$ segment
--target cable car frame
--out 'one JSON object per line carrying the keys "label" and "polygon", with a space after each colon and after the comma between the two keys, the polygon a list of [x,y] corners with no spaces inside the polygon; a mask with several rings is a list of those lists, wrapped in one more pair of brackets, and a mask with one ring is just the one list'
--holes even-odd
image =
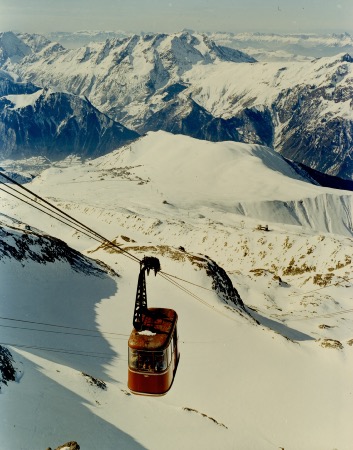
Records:
{"label": "cable car frame", "polygon": [[133,320],[133,327],[128,343],[128,387],[132,393],[143,395],[165,395],[172,386],[179,361],[178,334],[177,326],[178,318],[177,314],[173,309],[163,308],[147,308],[147,301],[146,283],[145,272],[149,273],[153,269],[156,275],[160,269],[160,264],[158,259],[154,257],[144,257],[140,263],[140,267]]}

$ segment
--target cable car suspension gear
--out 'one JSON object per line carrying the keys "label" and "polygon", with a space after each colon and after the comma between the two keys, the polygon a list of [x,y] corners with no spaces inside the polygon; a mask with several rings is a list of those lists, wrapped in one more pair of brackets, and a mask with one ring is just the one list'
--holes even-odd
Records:
{"label": "cable car suspension gear", "polygon": [[149,275],[150,270],[154,270],[155,276],[161,269],[160,263],[157,257],[145,257],[140,261],[140,271],[138,281],[133,320],[133,324],[134,328],[138,331],[142,331],[143,327],[143,314],[146,314],[147,310],[147,297],[146,284],[145,271]]}

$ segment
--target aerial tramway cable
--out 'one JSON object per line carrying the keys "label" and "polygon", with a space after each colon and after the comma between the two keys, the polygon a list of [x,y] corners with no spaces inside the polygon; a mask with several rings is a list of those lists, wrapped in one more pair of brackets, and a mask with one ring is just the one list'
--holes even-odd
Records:
{"label": "aerial tramway cable", "polygon": [[[125,254],[129,255],[129,257],[134,259],[138,262],[140,262],[140,259],[130,253],[126,251],[121,247],[116,244],[81,222],[71,216],[65,212],[42,197],[20,184],[13,180],[2,172],[0,172],[0,175],[23,190],[34,196],[33,202],[37,202],[39,200],[52,209],[47,208],[46,206],[42,205],[45,209],[49,209],[53,213],[52,208],[56,211],[62,216],[71,221],[73,221],[78,225],[94,236],[99,239],[101,243],[106,243],[116,248],[121,252]],[[28,203],[20,198],[19,200],[23,201],[26,203]],[[66,225],[71,226],[67,222]],[[14,195],[7,192],[9,194],[14,196]],[[5,187],[8,187],[7,183]],[[12,189],[14,187],[9,187]],[[17,194],[19,192],[16,190]],[[29,205],[34,207],[34,205]]]}
{"label": "aerial tramway cable", "polygon": [[74,330],[99,333],[108,335],[125,336],[130,336],[127,334],[117,333],[113,332],[103,331],[98,331],[93,329],[74,327],[65,325],[33,321],[13,318],[0,316],[1,321],[2,320],[12,321],[31,324],[45,326]]}
{"label": "aerial tramway cable", "polygon": [[[22,185],[13,180],[0,171],[0,175],[17,186],[33,196],[34,199],[20,192],[7,184],[0,181],[0,183],[13,190],[18,194],[25,196],[28,199],[36,204],[31,204],[25,200],[20,198],[13,194],[1,188],[0,189],[4,192],[27,204],[72,228],[81,233],[103,244],[107,244],[112,247],[119,250],[123,255],[140,263],[141,261],[138,257],[125,250],[120,246],[111,241],[76,219],[48,201]],[[168,277],[172,277],[184,282],[206,290],[212,291],[212,290],[197,284],[173,275],[160,271],[159,273]],[[45,211],[37,206],[38,199],[50,207],[40,205],[51,213]],[[75,227],[69,223],[63,221],[64,218],[72,223],[74,223],[86,230],[85,232]],[[54,212],[62,218],[59,218],[52,215]],[[175,282],[176,285],[181,288],[178,283]],[[195,295],[188,291],[189,295]],[[169,283],[173,281],[168,279]],[[188,289],[182,288],[186,291]],[[53,208],[56,211],[52,211]]]}
{"label": "aerial tramway cable", "polygon": [[[118,250],[123,255],[135,261],[141,263],[140,259],[112,241],[106,238],[91,228],[76,219],[48,201],[9,177],[2,172],[0,172],[0,176],[1,176],[21,189],[32,195],[34,199],[20,192],[11,186],[0,181],[0,183],[13,190],[18,194],[23,196],[36,204],[32,204],[25,200],[4,189],[0,188],[0,190],[59,221],[81,233],[94,240],[102,244],[106,244]],[[209,308],[234,321],[234,319],[218,310],[201,298],[176,281],[176,279],[203,289],[213,291],[205,287],[173,275],[160,271],[160,276],[184,292]],[[335,285],[339,285],[340,281],[336,283],[307,292],[309,293]],[[41,205],[44,209],[44,210],[38,207],[38,199],[46,205]],[[59,216],[57,217],[51,214],[55,214]],[[305,295],[306,293],[298,295]],[[77,227],[73,225],[74,223]]]}
{"label": "aerial tramway cable", "polygon": [[69,349],[60,349],[48,347],[38,346],[33,346],[8,342],[1,342],[0,345],[9,346],[20,348],[29,349],[41,350],[46,351],[58,353],[69,354],[77,356],[91,357],[96,358],[101,358],[105,359],[113,356],[109,353],[97,352],[81,351],[79,350],[77,351]]}

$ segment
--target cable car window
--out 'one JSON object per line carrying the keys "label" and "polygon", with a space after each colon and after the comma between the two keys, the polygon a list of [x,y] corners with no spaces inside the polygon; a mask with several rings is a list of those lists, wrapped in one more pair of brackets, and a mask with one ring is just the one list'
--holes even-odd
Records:
{"label": "cable car window", "polygon": [[135,350],[129,348],[129,364],[130,368],[141,371],[155,372],[161,372],[167,369],[168,365],[167,353],[166,351],[154,352],[148,352]]}
{"label": "cable car window", "polygon": [[150,352],[138,351],[133,349],[129,349],[129,366],[133,369],[144,371],[153,371],[153,354]]}
{"label": "cable car window", "polygon": [[167,347],[166,351],[167,365],[169,366],[171,362],[172,348],[171,344]]}
{"label": "cable car window", "polygon": [[178,338],[177,335],[177,328],[175,327],[173,334],[173,339],[172,337],[173,345],[173,351],[174,351],[177,345]]}
{"label": "cable car window", "polygon": [[137,369],[138,367],[138,352],[135,350],[129,348],[128,351],[129,357],[128,355],[129,362],[129,366],[134,369]]}
{"label": "cable car window", "polygon": [[161,372],[167,369],[168,364],[167,362],[166,353],[165,351],[163,352],[156,352],[154,353],[155,361],[155,369],[157,372]]}

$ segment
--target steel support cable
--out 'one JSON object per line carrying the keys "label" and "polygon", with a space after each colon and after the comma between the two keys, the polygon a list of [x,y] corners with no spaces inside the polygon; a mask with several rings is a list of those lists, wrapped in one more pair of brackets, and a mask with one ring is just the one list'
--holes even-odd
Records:
{"label": "steel support cable", "polygon": [[343,278],[342,281],[338,281],[334,283],[324,286],[302,293],[296,293],[298,294],[293,293],[288,295],[292,297],[298,296],[302,296],[305,295],[325,289],[335,286],[339,286],[340,285],[344,282],[347,282],[353,280],[353,277],[349,278],[345,278],[341,277]]}
{"label": "steel support cable", "polygon": [[205,287],[192,282],[181,278],[171,274],[167,273],[163,271],[159,271],[161,272],[159,273],[167,276],[184,282],[209,291],[214,292],[214,290]]}
{"label": "steel support cable", "polygon": [[[25,327],[16,326],[10,325],[6,325],[0,324],[0,327],[5,328],[17,329],[22,330],[38,332],[50,333],[68,335],[87,337],[100,338],[104,338],[104,336],[102,335],[96,335],[80,333],[75,333],[63,331],[49,330],[40,329]],[[127,335],[121,335],[126,337],[111,337],[111,339],[124,340],[126,340]]]}
{"label": "steel support cable", "polygon": [[[5,190],[0,188],[4,192],[44,213],[68,226],[70,226],[77,231],[98,242],[102,244],[107,244],[112,247],[117,249],[126,255],[129,255],[130,259],[140,262],[140,259],[136,257],[111,241],[107,239],[69,215],[28,189],[12,180],[16,185],[33,195],[35,198],[34,200],[25,194],[19,192],[11,186],[0,181],[0,183],[13,190],[17,193],[37,204],[31,204],[24,200],[9,192]],[[36,199],[39,199],[53,208],[58,211],[58,213],[49,209],[42,205],[46,209],[60,216],[60,219],[54,216],[38,207]],[[189,281],[168,273],[160,272],[168,276],[203,289],[208,290],[212,292],[213,290]],[[68,221],[82,227],[94,235],[94,237],[62,220],[62,215],[65,216],[65,220],[69,220]],[[0,172],[0,175],[11,181],[11,178],[8,177]]]}
{"label": "steel support cable", "polygon": [[[101,244],[107,244],[111,246],[116,247],[128,257],[133,260],[136,260],[136,257],[125,251],[107,239],[103,241],[101,239],[91,235],[69,223],[68,223],[62,218],[57,217],[42,209],[36,204],[32,204],[10,192],[9,192],[2,188],[0,190],[13,197],[36,209],[66,225],[72,228],[93,240]],[[50,211],[54,214],[60,215],[59,214],[42,205],[40,205],[44,208]],[[15,190],[19,195],[26,195],[19,192]],[[71,221],[70,222],[74,223],[75,218]],[[31,199],[32,203],[36,201]],[[1,184],[5,184],[3,183],[0,181]],[[7,187],[9,186],[5,185]],[[27,197],[29,196],[24,196]]]}
{"label": "steel support cable", "polygon": [[[63,211],[43,198],[4,174],[0,171],[0,175],[20,188],[31,194],[35,199],[31,200],[36,203],[38,199],[58,212],[57,213],[44,206],[43,207],[51,212],[58,214],[59,213],[61,217],[63,216],[72,222],[82,227],[90,233],[91,233],[96,237],[93,237],[58,218],[32,204],[0,188],[1,190],[23,202],[33,207],[68,226],[69,226],[102,244],[107,244],[112,247],[117,249],[126,256],[140,263],[140,259],[125,250],[113,242],[107,239],[84,224]],[[212,290],[167,273],[161,272],[165,279],[176,286],[180,289],[184,289],[178,283],[174,282],[168,277],[172,277],[206,290],[213,291]],[[213,308],[194,294],[184,288],[187,293],[202,303],[203,303],[211,308]],[[26,195],[19,192],[12,187],[11,188],[21,195]],[[1,180],[0,183],[5,184]],[[6,187],[10,187],[7,184]]]}
{"label": "steel support cable", "polygon": [[[45,206],[43,205],[39,205],[48,210],[46,211],[44,210],[39,207],[36,200],[31,198],[26,195],[19,192],[15,189],[11,187],[15,192],[30,199],[30,201],[34,202],[35,204],[30,203],[12,193],[7,191],[2,188],[0,190],[13,197],[40,211],[83,234],[101,244],[107,244],[116,248],[121,252],[126,254],[131,259],[139,261],[138,258],[122,249],[118,246],[104,237],[100,238],[98,234],[93,231],[91,232],[89,228],[85,226],[88,232],[86,232],[65,221],[66,220],[72,223],[76,223],[76,219],[72,218],[72,220],[66,218],[65,216],[72,217],[66,214],[61,215],[55,211],[53,211]],[[6,186],[6,187],[10,187],[9,185],[4,183],[0,181],[0,183]],[[60,218],[53,215],[48,212],[49,211],[54,214],[57,214]],[[79,221],[77,226],[81,226]],[[62,219],[65,217],[65,220]]]}
{"label": "steel support cable", "polygon": [[69,354],[77,356],[82,356],[89,357],[106,359],[107,357],[112,358],[113,355],[110,353],[96,352],[82,351],[78,350],[78,351],[67,349],[59,349],[48,347],[37,346],[33,346],[21,344],[6,342],[0,342],[0,345],[28,349],[32,349],[53,352],[58,353]]}
{"label": "steel support cable", "polygon": [[189,295],[205,305],[212,309],[215,308],[211,305],[210,305],[205,301],[199,297],[195,294],[190,291],[186,288],[182,286],[178,283],[176,281],[172,280],[165,275],[166,274],[161,274],[162,279],[163,278],[167,281],[171,283]]}
{"label": "steel support cable", "polygon": [[[87,226],[71,216],[54,205],[44,198],[35,193],[21,184],[12,179],[0,171],[0,175],[21,189],[32,195],[34,197],[33,201],[37,202],[39,200],[50,207],[51,208],[55,210],[62,216],[64,216],[71,221],[73,221],[76,225],[80,225],[84,230],[89,231],[101,239],[105,240],[105,238],[98,234],[98,233],[91,229]],[[12,186],[7,186],[11,188],[15,190]]]}
{"label": "steel support cable", "polygon": [[[96,238],[93,237],[79,229],[74,226],[69,224],[63,220],[57,217],[42,209],[38,206],[30,203],[23,199],[10,192],[9,192],[2,188],[0,188],[0,191],[2,191],[11,196],[19,200],[36,209],[68,226],[85,235],[92,239],[96,240],[99,244],[100,243],[102,242]],[[18,193],[22,196],[24,194]]]}
{"label": "steel support cable", "polygon": [[[168,277],[163,274],[161,276],[171,283],[204,305],[219,314],[228,319],[232,321],[237,322],[238,321],[234,318],[216,308],[214,307],[216,306],[211,305],[207,302],[181,285],[175,281],[170,279],[168,279]],[[244,314],[240,311],[236,309],[236,310],[240,315],[245,316],[243,315],[247,313],[244,310]]]}
{"label": "steel support cable", "polygon": [[[7,183],[0,181],[0,184],[4,185],[8,189],[10,189],[20,195],[35,203],[35,205],[33,205],[27,202],[25,202],[34,208],[36,204],[38,209],[46,214],[50,214],[48,213],[42,209],[40,209],[36,200],[25,194],[20,192],[14,188],[14,187]],[[63,215],[55,211],[52,211],[48,208],[42,205],[39,205],[46,209],[51,211],[53,213],[62,218],[63,218]],[[68,222],[74,224],[75,226],[77,225],[74,219],[67,219],[65,218]],[[13,194],[12,194],[3,189],[1,189],[2,191],[14,196],[14,197],[20,199],[18,200],[24,201]],[[75,228],[76,230],[81,232],[85,234],[84,232]],[[69,225],[65,222],[62,222],[67,225]],[[57,217],[51,216],[52,217],[56,218]],[[88,234],[85,235],[88,236]]]}
{"label": "steel support cable", "polygon": [[[211,305],[201,298],[196,295],[173,280],[171,280],[166,277],[162,275],[163,279],[164,278],[168,281],[173,284],[180,289],[207,307],[226,318],[235,322],[237,322],[236,320],[225,313],[217,309],[212,305]],[[239,312],[241,315],[240,311]]]}
{"label": "steel support cable", "polygon": [[51,208],[57,211],[62,215],[69,219],[74,221],[78,225],[79,225],[91,233],[102,241],[102,243],[107,243],[117,249],[121,252],[127,255],[132,258],[138,262],[140,262],[140,259],[133,255],[128,252],[113,242],[103,236],[86,225],[76,219],[48,201],[42,197],[38,195],[29,189],[13,180],[2,172],[0,172],[0,176],[4,177],[6,179],[20,188],[24,190],[28,193],[34,196],[36,200],[32,200],[34,201],[38,200],[38,199],[47,205]]}
{"label": "steel support cable", "polygon": [[287,319],[284,320],[286,321],[296,321],[307,320],[311,320],[319,318],[328,318],[341,315],[342,314],[344,314],[353,313],[353,309],[348,309],[346,310],[341,310],[334,312],[330,313],[326,313],[326,314],[309,317],[302,317],[298,318],[290,317]]}
{"label": "steel support cable", "polygon": [[31,321],[27,320],[4,317],[0,316],[0,319],[5,320],[19,322],[24,323],[28,323],[37,325],[54,327],[59,328],[74,330],[99,333],[110,335],[123,336],[130,336],[125,334],[112,332],[100,331],[95,330],[91,329],[68,326],[56,324],[41,322]]}

